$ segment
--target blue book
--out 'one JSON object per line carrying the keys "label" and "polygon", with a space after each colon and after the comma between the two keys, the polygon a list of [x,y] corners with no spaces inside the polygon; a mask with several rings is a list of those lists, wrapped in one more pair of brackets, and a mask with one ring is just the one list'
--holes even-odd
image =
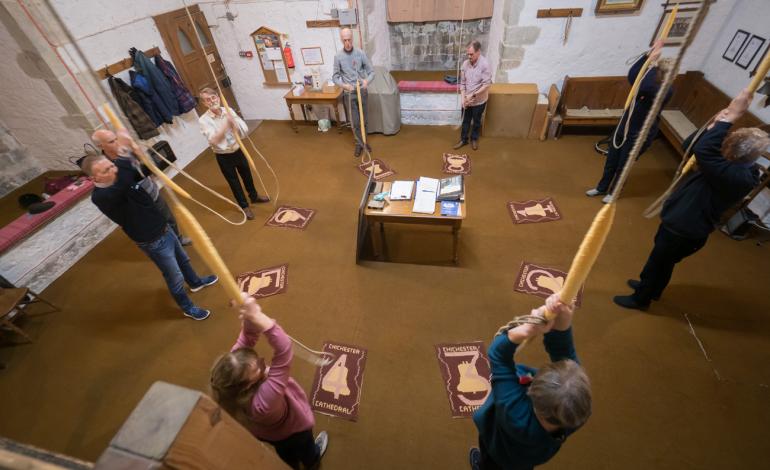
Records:
{"label": "blue book", "polygon": [[459,212],[460,202],[458,201],[441,201],[440,210],[440,214],[443,216],[450,216],[457,217]]}

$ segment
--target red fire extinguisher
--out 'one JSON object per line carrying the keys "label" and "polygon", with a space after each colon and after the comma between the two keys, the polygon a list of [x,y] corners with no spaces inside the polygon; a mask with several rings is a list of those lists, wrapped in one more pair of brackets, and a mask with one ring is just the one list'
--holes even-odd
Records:
{"label": "red fire extinguisher", "polygon": [[289,43],[287,43],[283,51],[285,61],[288,68],[295,68],[294,59],[293,61],[292,51],[290,47]]}

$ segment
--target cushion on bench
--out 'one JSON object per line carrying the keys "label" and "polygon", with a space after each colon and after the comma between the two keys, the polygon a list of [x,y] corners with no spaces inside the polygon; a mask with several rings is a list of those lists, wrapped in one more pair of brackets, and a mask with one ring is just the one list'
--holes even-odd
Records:
{"label": "cushion on bench", "polygon": [[400,92],[440,92],[455,93],[459,90],[459,85],[454,84],[449,84],[443,81],[414,81],[402,80],[398,82],[398,87]]}
{"label": "cushion on bench", "polygon": [[623,109],[590,109],[586,107],[578,109],[565,109],[565,117],[570,118],[620,118],[623,113]]}
{"label": "cushion on bench", "polygon": [[666,121],[669,126],[678,136],[682,141],[698,129],[686,116],[684,113],[678,110],[663,110],[661,113],[661,119]]}
{"label": "cushion on bench", "polygon": [[0,252],[2,252],[17,242],[29,235],[37,228],[60,214],[92,190],[93,186],[93,182],[86,178],[82,177],[74,183],[56,193],[46,200],[56,203],[52,208],[44,212],[34,215],[26,213],[4,227],[0,228]]}

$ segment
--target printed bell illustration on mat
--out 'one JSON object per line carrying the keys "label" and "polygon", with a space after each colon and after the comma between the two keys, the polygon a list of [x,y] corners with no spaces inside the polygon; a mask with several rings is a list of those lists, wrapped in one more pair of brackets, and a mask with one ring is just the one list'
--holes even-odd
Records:
{"label": "printed bell illustration on mat", "polygon": [[527,284],[534,290],[542,292],[544,289],[550,291],[550,293],[556,293],[562,290],[564,282],[564,277],[555,275],[543,269],[534,269],[529,272],[527,276]]}
{"label": "printed bell illustration on mat", "polygon": [[338,399],[340,395],[347,396],[351,393],[347,383],[349,370],[346,366],[347,354],[342,354],[333,365],[330,370],[326,373],[322,379],[321,386],[322,390],[326,391],[333,394],[335,399]]}
{"label": "printed bell illustration on mat", "polygon": [[448,171],[461,172],[464,170],[464,166],[467,162],[467,158],[463,155],[452,155],[447,157],[447,163],[449,164]]}
{"label": "printed bell illustration on mat", "polygon": [[374,163],[365,168],[366,173],[367,172],[371,172],[373,168],[374,172],[374,177],[377,177],[381,172],[382,174],[383,170],[379,164],[380,163]]}
{"label": "printed bell illustration on mat", "polygon": [[299,220],[306,220],[307,218],[294,209],[284,209],[279,212],[275,217],[275,221],[282,224],[291,222],[295,222]]}
{"label": "printed bell illustration on mat", "polygon": [[456,390],[461,393],[470,393],[485,392],[489,390],[489,384],[487,380],[480,376],[476,367],[475,363],[467,362],[460,362],[457,366],[460,380]]}
{"label": "printed bell illustration on mat", "polygon": [[549,211],[552,215],[556,212],[556,208],[552,202],[550,202],[545,206],[544,206],[538,202],[532,206],[528,206],[521,210],[517,210],[516,212],[521,215],[526,217],[533,216],[537,216],[542,217],[546,216]]}
{"label": "printed bell illustration on mat", "polygon": [[267,273],[263,273],[261,277],[254,276],[243,280],[241,287],[242,290],[246,292],[250,295],[253,295],[263,288],[272,285],[272,277]]}

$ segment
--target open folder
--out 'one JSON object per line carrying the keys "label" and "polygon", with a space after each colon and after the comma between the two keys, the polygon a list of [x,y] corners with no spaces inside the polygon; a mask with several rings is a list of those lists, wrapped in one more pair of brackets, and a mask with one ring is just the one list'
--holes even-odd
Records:
{"label": "open folder", "polygon": [[433,178],[421,177],[417,182],[415,194],[415,200],[412,211],[418,213],[433,214],[435,210],[436,197],[439,186],[439,180]]}

